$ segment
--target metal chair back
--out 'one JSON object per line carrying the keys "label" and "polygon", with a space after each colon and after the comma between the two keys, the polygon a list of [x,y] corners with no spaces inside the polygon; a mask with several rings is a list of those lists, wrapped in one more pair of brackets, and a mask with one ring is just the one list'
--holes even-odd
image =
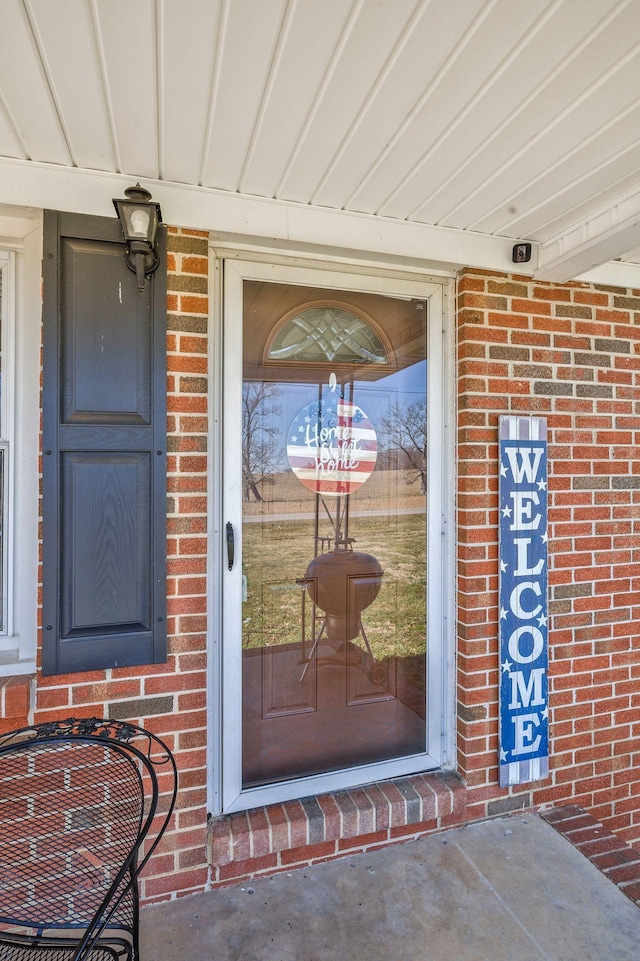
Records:
{"label": "metal chair back", "polygon": [[[0,736],[0,961],[25,961],[41,957],[49,961],[138,961],[139,912],[138,876],[162,837],[174,808],[177,786],[176,763],[167,746],[156,736],[130,723],[91,718],[36,725]],[[163,811],[158,810],[162,789]]]}

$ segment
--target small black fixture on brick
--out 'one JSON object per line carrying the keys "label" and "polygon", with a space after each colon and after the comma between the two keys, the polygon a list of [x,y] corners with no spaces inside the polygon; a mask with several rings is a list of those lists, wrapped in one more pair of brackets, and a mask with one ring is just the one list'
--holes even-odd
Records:
{"label": "small black fixture on brick", "polygon": [[143,291],[146,276],[152,273],[157,267],[159,262],[155,249],[156,236],[162,217],[159,203],[151,202],[151,192],[138,184],[125,190],[126,199],[114,199],[113,202],[122,226],[123,233],[127,246],[125,261],[127,265],[136,275],[138,290]]}

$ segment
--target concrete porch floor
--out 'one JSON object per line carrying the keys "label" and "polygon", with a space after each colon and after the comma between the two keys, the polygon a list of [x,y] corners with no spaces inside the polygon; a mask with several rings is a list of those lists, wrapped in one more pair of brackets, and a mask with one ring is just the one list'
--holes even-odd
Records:
{"label": "concrete porch floor", "polygon": [[566,839],[536,814],[525,814],[475,824],[382,849],[147,908],[142,912],[141,951],[143,961],[390,961],[640,961],[640,908]]}

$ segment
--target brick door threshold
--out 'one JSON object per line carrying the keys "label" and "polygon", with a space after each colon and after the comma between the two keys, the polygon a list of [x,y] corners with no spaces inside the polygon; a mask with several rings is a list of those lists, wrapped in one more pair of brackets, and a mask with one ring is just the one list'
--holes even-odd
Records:
{"label": "brick door threshold", "polygon": [[640,851],[630,846],[582,808],[576,805],[569,805],[543,812],[539,815],[566,838],[624,893],[631,900],[640,907]]}
{"label": "brick door threshold", "polygon": [[460,824],[464,819],[466,791],[460,780],[452,773],[439,772],[411,776],[304,799],[275,804],[211,819],[209,823],[208,849],[212,886],[219,886],[372,849]]}

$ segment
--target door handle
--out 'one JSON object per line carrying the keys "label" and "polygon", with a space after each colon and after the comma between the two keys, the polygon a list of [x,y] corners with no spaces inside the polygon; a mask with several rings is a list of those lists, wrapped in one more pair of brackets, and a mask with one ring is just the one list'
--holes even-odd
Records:
{"label": "door handle", "polygon": [[227,549],[228,569],[229,571],[233,568],[235,550],[234,539],[234,532],[232,522],[227,522],[226,527],[226,541]]}

